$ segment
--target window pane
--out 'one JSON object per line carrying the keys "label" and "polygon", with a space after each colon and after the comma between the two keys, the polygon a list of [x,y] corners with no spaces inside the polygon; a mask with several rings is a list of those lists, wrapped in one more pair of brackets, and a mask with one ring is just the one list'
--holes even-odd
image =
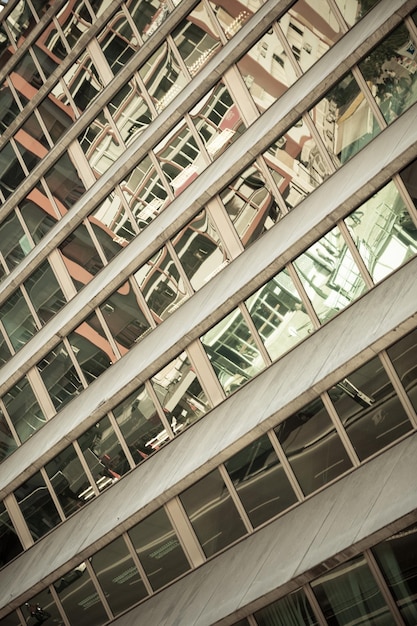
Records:
{"label": "window pane", "polygon": [[71,209],[72,207],[85,191],[85,187],[69,157],[68,154],[64,154],[45,175],[45,179],[51,192],[57,203],[60,213],[64,215],[67,209]]}
{"label": "window pane", "polygon": [[151,585],[155,591],[190,569],[188,561],[164,509],[161,508],[131,529],[128,533],[130,537]]}
{"label": "window pane", "polygon": [[378,357],[376,357],[341,381],[328,392],[361,461],[394,441],[411,429],[411,424],[408,419],[396,393]]}
{"label": "window pane", "polygon": [[313,325],[304,307],[296,289],[287,271],[283,270],[255,293],[246,302],[246,306],[272,360],[276,360],[314,330]]}
{"label": "window pane", "polygon": [[128,145],[141,134],[141,132],[147,128],[151,121],[151,113],[142,95],[136,80],[132,79],[119,90],[108,104],[108,108],[124,142]]}
{"label": "window pane", "polygon": [[0,225],[0,252],[9,270],[13,270],[30,251],[32,247],[15,212],[13,210]]}
{"label": "window pane", "polygon": [[83,223],[70,233],[66,238],[58,247],[62,255],[66,267],[75,284],[79,288],[90,281],[93,276],[103,267],[103,263],[91,238],[90,233]]}
{"label": "window pane", "polygon": [[275,430],[277,436],[305,495],[310,494],[346,471],[351,467],[351,462],[335,428],[321,400],[317,399],[281,423]]}
{"label": "window pane", "polygon": [[105,200],[90,216],[89,220],[94,231],[99,240],[100,244],[104,251],[107,259],[109,260],[131,241],[140,230],[133,221],[131,213],[127,210],[118,194],[113,191]]}
{"label": "window pane", "polygon": [[27,197],[20,206],[20,211],[35,244],[37,244],[43,238],[56,222],[57,218],[49,200],[44,193],[35,188],[29,193]]}
{"label": "window pane", "polygon": [[0,310],[0,318],[14,349],[17,351],[35,335],[37,331],[37,327],[34,319],[30,311],[22,292],[18,290],[11,296],[7,300]]}
{"label": "window pane", "polygon": [[21,622],[20,619],[15,611],[14,612],[10,614],[5,617],[0,619],[0,626],[21,626]]}
{"label": "window pane", "polygon": [[163,171],[171,187],[173,194],[177,196],[189,185],[208,164],[200,150],[192,133],[185,121],[180,122],[162,142],[156,146],[154,150]]}
{"label": "window pane", "polygon": [[107,369],[113,364],[116,358],[110,345],[106,338],[95,313],[93,313],[90,317],[68,336],[71,347],[77,361],[85,377],[88,385],[95,380]]}
{"label": "window pane", "polygon": [[[141,386],[140,388],[131,394],[128,398],[118,405],[112,411],[116,418],[119,427],[133,457],[135,463],[139,463],[155,450],[159,449],[163,442],[168,440],[165,428],[161,421],[154,403],[145,386]],[[160,433],[164,433],[163,437]]]}
{"label": "window pane", "polygon": [[226,394],[231,393],[264,369],[265,364],[249,328],[246,323],[240,310],[236,309],[227,316],[200,339]]}
{"label": "window pane", "polygon": [[[5,507],[1,501],[0,504],[0,568],[2,567],[22,552],[23,548]],[[3,626],[1,621],[0,624]]]}
{"label": "window pane", "polygon": [[73,446],[70,445],[45,466],[47,474],[65,515],[67,517],[80,508],[86,501],[81,494],[91,488],[89,481]]}
{"label": "window pane", "polygon": [[79,626],[100,626],[108,621],[108,617],[100,600],[95,587],[92,582],[85,563],[83,562],[79,566],[62,576],[60,580],[54,583],[54,586],[70,623]]}
{"label": "window pane", "polygon": [[113,126],[108,119],[109,115],[107,111],[103,109],[93,122],[78,136],[78,140],[96,178],[99,178],[120,156],[124,152],[125,148],[122,142],[117,137]]}
{"label": "window pane", "polygon": [[10,389],[2,398],[9,416],[18,435],[21,442],[24,442],[40,428],[44,425],[46,419],[39,405],[27,378],[23,378]]}
{"label": "window pane", "polygon": [[100,307],[106,322],[111,332],[113,337],[121,348],[119,348],[122,354],[127,351],[123,348],[129,348],[149,331],[150,325],[142,310],[135,294],[129,282],[125,282],[122,286],[107,299]]}
{"label": "window pane", "polygon": [[170,8],[164,0],[137,0],[129,5],[129,10],[134,20],[135,24],[138,29],[140,36],[145,40],[154,33],[165,20],[169,14]]}
{"label": "window pane", "polygon": [[[36,624],[41,624],[48,620],[58,625],[62,624],[62,618],[57,607],[55,602],[48,588],[33,597],[21,608],[24,618],[25,616],[27,626],[32,626]],[[30,617],[33,619],[26,619]]]}
{"label": "window pane", "polygon": [[7,143],[5,147],[0,152],[0,189],[3,193],[6,199],[13,193],[24,179],[25,178],[25,174],[10,143]]}
{"label": "window pane", "polygon": [[130,173],[125,180],[120,183],[120,187],[139,228],[143,229],[150,223],[166,205],[168,195],[163,182],[160,177],[150,157],[146,156]]}
{"label": "window pane", "polygon": [[417,549],[417,527],[413,526],[395,534],[373,548],[373,552],[378,564],[382,571],[390,590],[394,597],[403,618],[407,626],[414,626],[417,622],[417,569],[415,556]]}
{"label": "window pane", "polygon": [[267,435],[264,435],[228,460],[225,465],[237,492],[254,527],[273,517],[295,503],[297,499]]}
{"label": "window pane", "polygon": [[40,320],[42,324],[46,324],[65,304],[66,300],[55,275],[48,261],[45,261],[24,283],[26,290]]}
{"label": "window pane", "polygon": [[366,286],[358,268],[348,247],[338,227],[335,227],[294,261],[294,265],[319,319],[323,324],[365,292]]}
{"label": "window pane", "polygon": [[229,492],[217,468],[208,475],[186,490],[179,496],[206,556],[210,557],[247,533],[245,526],[232,500]]}
{"label": "window pane", "polygon": [[32,537],[36,541],[62,521],[61,520],[51,496],[43,478],[39,471],[14,491],[14,494],[21,510]]}
{"label": "window pane", "polygon": [[8,456],[17,448],[17,444],[12,434],[4,415],[0,407],[0,463]]}
{"label": "window pane", "polygon": [[336,2],[345,19],[349,26],[353,25],[363,17],[379,0],[360,0],[354,4],[350,3],[349,0],[336,0]]}
{"label": "window pane", "polygon": [[106,27],[98,37],[101,48],[113,73],[117,74],[139,48],[139,43],[136,36],[134,35],[131,27],[123,13],[121,12],[111,19]]}
{"label": "window pane", "polygon": [[139,70],[139,73],[153,102],[158,113],[160,113],[174,98],[179,92],[189,81],[184,75],[176,58],[166,41],[158,49]]}
{"label": "window pane", "polygon": [[413,406],[417,413],[417,330],[414,330],[387,350],[388,354],[402,383]]}
{"label": "window pane", "polygon": [[314,615],[309,602],[303,591],[299,590],[282,598],[270,605],[255,613],[256,623],[260,626],[316,626],[318,623]]}
{"label": "window pane", "polygon": [[102,589],[113,613],[117,615],[135,603],[146,597],[147,592],[131,556],[130,555],[123,537],[120,537],[93,555],[91,561],[92,565]]}
{"label": "window pane", "polygon": [[78,395],[83,388],[82,383],[64,344],[60,343],[37,364],[37,368],[54,405],[57,412],[74,397]]}
{"label": "window pane", "polygon": [[360,556],[337,568],[311,584],[317,599],[329,626],[347,626],[355,623],[366,624],[366,626],[392,626],[394,619],[385,603],[382,595],[364,558]]}

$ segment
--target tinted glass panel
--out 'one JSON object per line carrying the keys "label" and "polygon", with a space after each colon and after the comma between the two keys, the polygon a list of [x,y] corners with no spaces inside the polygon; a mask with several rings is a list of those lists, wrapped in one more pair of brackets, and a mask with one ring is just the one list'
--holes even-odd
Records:
{"label": "tinted glass panel", "polygon": [[14,493],[28,527],[32,536],[35,541],[39,539],[46,533],[57,525],[61,520],[58,513],[49,491],[40,472],[38,472],[20,486]]}
{"label": "tinted glass panel", "polygon": [[119,347],[121,354],[125,352],[124,348],[129,348],[149,331],[150,325],[141,308],[137,298],[129,282],[126,282],[103,303],[100,308],[104,316],[106,323],[110,330]]}
{"label": "tinted glass panel", "polygon": [[17,351],[37,332],[37,326],[24,297],[21,291],[17,290],[3,305],[0,310],[0,318],[14,349]]}
{"label": "tinted glass panel", "polygon": [[65,304],[66,300],[55,275],[49,263],[46,261],[24,282],[24,286],[42,324],[46,324]]}
{"label": "tinted glass panel", "polygon": [[67,517],[82,507],[86,500],[83,496],[84,492],[88,492],[91,487],[89,481],[73,446],[70,445],[45,466],[46,471],[53,488],[58,498],[64,513]]}
{"label": "tinted glass panel", "polygon": [[23,378],[8,391],[2,399],[5,405],[8,414],[19,437],[22,442],[26,441],[35,432],[42,427],[46,420],[36,398],[27,378]]}
{"label": "tinted glass panel", "polygon": [[68,353],[66,346],[62,343],[44,357],[37,365],[38,369],[51,398],[56,410],[59,411],[64,405],[81,392],[83,386],[78,374]]}
{"label": "tinted glass panel", "polygon": [[289,595],[255,613],[256,623],[260,626],[316,626],[318,623],[314,615],[309,602],[303,591],[299,590]]}
{"label": "tinted glass panel", "polygon": [[108,619],[107,615],[97,593],[96,589],[93,584],[85,563],[84,562],[63,576],[54,585],[70,623],[79,626],[100,626],[105,623]]}
{"label": "tinted glass panel", "polygon": [[65,214],[67,209],[73,208],[72,207],[85,191],[85,187],[81,179],[68,154],[64,154],[45,175],[45,179],[52,194],[56,201],[61,214]]}
{"label": "tinted glass panel", "polygon": [[0,408],[0,462],[4,460],[8,456],[17,448],[17,444],[12,434],[8,424],[6,420],[2,410]]}
{"label": "tinted glass panel", "polygon": [[25,618],[28,618],[25,623],[29,626],[33,626],[44,623],[48,620],[52,623],[59,625],[63,624],[62,618],[57,607],[55,602],[49,589],[46,589],[30,599],[21,609]]}
{"label": "tinted glass panel", "polygon": [[63,260],[75,285],[83,286],[88,283],[95,274],[103,267],[103,263],[93,242],[89,231],[83,223],[67,236],[67,238],[58,247],[63,257]]}
{"label": "tinted glass panel", "polygon": [[392,361],[399,377],[416,412],[417,412],[417,331],[416,329],[394,345],[388,350],[388,354]]}
{"label": "tinted glass panel", "polygon": [[[16,556],[22,552],[23,548],[12,523],[9,515],[3,503],[0,502],[0,567],[4,566]],[[1,626],[3,626],[2,622],[0,621]]]}
{"label": "tinted glass panel", "polygon": [[0,225],[0,251],[8,268],[11,270],[19,264],[22,259],[26,256],[31,249],[31,245],[15,212],[13,210]]}
{"label": "tinted glass panel", "polygon": [[[68,337],[73,352],[78,363],[79,364],[88,384],[97,379],[116,359],[109,343],[105,337],[97,318],[94,313],[72,333]],[[96,328],[100,328],[101,333],[97,332]]]}

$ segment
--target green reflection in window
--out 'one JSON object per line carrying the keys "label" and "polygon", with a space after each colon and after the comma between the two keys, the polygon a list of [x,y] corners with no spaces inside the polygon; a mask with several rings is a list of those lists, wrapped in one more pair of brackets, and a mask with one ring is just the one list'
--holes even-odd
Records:
{"label": "green reflection in window", "polygon": [[85,191],[85,186],[81,179],[68,154],[65,153],[48,171],[45,175],[45,179],[49,188],[57,203],[59,211],[62,215],[66,213],[67,209],[71,209]]}
{"label": "green reflection in window", "polygon": [[305,309],[287,270],[283,270],[260,289],[246,301],[246,305],[261,338],[272,360],[276,360],[314,330],[313,325]]}
{"label": "green reflection in window", "polygon": [[267,435],[264,435],[236,454],[225,463],[226,468],[237,492],[254,527],[273,517],[295,503],[297,499]]}
{"label": "green reflection in window", "polygon": [[391,360],[403,386],[414,409],[417,413],[417,330],[414,330],[392,346],[387,352]]}
{"label": "green reflection in window", "polygon": [[25,288],[31,301],[42,324],[46,324],[65,304],[66,300],[55,275],[48,261],[45,261],[36,271],[32,273],[28,279],[24,283]]}
{"label": "green reflection in window", "polygon": [[379,358],[376,357],[342,380],[328,392],[361,461],[391,443],[407,432],[412,428],[398,397]]}
{"label": "green reflection in window", "polygon": [[27,197],[20,206],[20,211],[35,244],[41,240],[57,221],[55,213],[48,198],[47,198],[43,189],[35,188],[29,193]]}
{"label": "green reflection in window", "polygon": [[91,488],[89,481],[74,447],[71,444],[44,467],[45,468],[52,486],[57,496],[66,518],[84,505],[87,499],[82,496]]}
{"label": "green reflection in window", "polygon": [[212,556],[241,537],[247,532],[243,522],[232,500],[229,492],[218,470],[217,469],[187,489],[180,495],[180,499],[190,520],[203,549],[207,557]]}
{"label": "green reflection in window", "polygon": [[265,364],[251,332],[240,310],[236,309],[200,338],[219,380],[226,394],[231,393],[264,369]]}
{"label": "green reflection in window", "polygon": [[378,282],[417,253],[417,229],[395,185],[392,181],[360,207],[348,216],[345,220],[357,247],[374,281]]}
{"label": "green reflection in window", "polygon": [[284,421],[275,430],[277,436],[305,495],[308,495],[346,471],[351,467],[351,462],[335,428],[324,406],[322,400],[318,398]]}
{"label": "green reflection in window", "polygon": [[24,377],[11,388],[2,398],[6,409],[20,440],[24,442],[45,424],[46,419],[39,405],[28,379]]}
{"label": "green reflection in window", "polygon": [[255,613],[256,623],[260,626],[317,626],[318,624],[306,595],[301,589],[293,593],[286,596]]}
{"label": "green reflection in window", "polygon": [[294,265],[319,319],[323,324],[361,295],[367,289],[364,281],[348,247],[338,227],[335,227],[294,261]]}
{"label": "green reflection in window", "polygon": [[37,364],[37,368],[56,409],[58,411],[73,398],[80,394],[81,390],[84,388],[65,345],[61,342]]}
{"label": "green reflection in window", "polygon": [[50,493],[40,472],[37,472],[15,490],[14,494],[18,503],[30,532],[35,542],[57,525],[61,520]]}
{"label": "green reflection in window", "polygon": [[13,193],[24,179],[25,178],[25,174],[10,143],[7,143],[0,152],[0,189],[3,193],[6,199]]}
{"label": "green reflection in window", "polygon": [[337,5],[348,25],[352,26],[364,16],[373,6],[379,2],[379,0],[359,0],[358,2],[352,3],[345,0],[336,0]]}

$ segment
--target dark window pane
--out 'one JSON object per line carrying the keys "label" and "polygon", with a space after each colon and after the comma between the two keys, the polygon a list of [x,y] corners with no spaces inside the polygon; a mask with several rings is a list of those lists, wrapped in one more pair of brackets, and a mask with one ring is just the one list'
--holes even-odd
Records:
{"label": "dark window pane", "polygon": [[0,189],[3,193],[6,199],[19,185],[25,179],[25,174],[10,143],[8,143],[0,152]]}
{"label": "dark window pane", "polygon": [[260,438],[229,459],[225,464],[227,470],[233,482],[235,488],[244,506],[252,524],[255,527],[289,507],[297,500],[294,492],[282,467],[267,435]]}
{"label": "dark window pane", "polygon": [[15,212],[13,210],[0,225],[0,251],[6,263],[7,267],[11,270],[19,264],[24,257],[28,254],[31,249],[31,245]]}
{"label": "dark window pane", "polygon": [[297,478],[306,496],[349,469],[351,464],[346,451],[332,422],[321,400],[317,399],[281,423],[275,430],[278,438]]}
{"label": "dark window pane", "polygon": [[255,613],[256,622],[260,626],[316,626],[318,623],[314,615],[309,602],[303,591],[299,590],[278,600],[274,603]]}
{"label": "dark window pane", "polygon": [[[99,321],[94,313],[87,321],[83,323],[73,332],[68,337],[72,349],[76,359],[86,379],[88,385],[99,377],[116,359],[112,349],[108,341],[95,330],[94,326],[100,326]],[[89,323],[91,319],[94,323]]]}
{"label": "dark window pane", "polygon": [[37,366],[48,392],[57,411],[61,408],[74,397],[78,395],[83,388],[81,381],[66,348],[64,344],[59,344],[38,363]]}
{"label": "dark window pane", "polygon": [[46,324],[65,304],[66,300],[55,275],[48,261],[45,261],[24,283],[26,290],[40,320],[42,324]]}
{"label": "dark window pane", "polygon": [[100,307],[106,322],[114,338],[119,346],[122,355],[136,342],[148,332],[150,326],[141,308],[135,293],[132,288],[129,282],[126,282],[103,303]]}
{"label": "dark window pane", "polygon": [[7,422],[1,409],[0,410],[0,463],[8,456],[17,448],[17,444],[12,434]]}
{"label": "dark window pane", "polygon": [[0,318],[14,349],[17,351],[33,337],[37,331],[37,326],[24,297],[21,291],[19,290],[10,296],[0,310]]}
{"label": "dark window pane", "polygon": [[387,352],[392,361],[398,375],[416,412],[417,412],[417,330],[414,330],[392,346]]}
{"label": "dark window pane", "polygon": [[80,508],[88,500],[82,496],[92,488],[73,445],[70,445],[63,451],[47,464],[45,468],[53,488],[57,496],[64,513],[67,517]]}
{"label": "dark window pane", "polygon": [[35,626],[48,620],[58,626],[63,624],[61,616],[49,589],[45,589],[45,590],[32,597],[21,609],[28,626]]}
{"label": "dark window pane", "polygon": [[24,442],[40,428],[44,425],[46,419],[38,403],[35,395],[27,378],[22,378],[19,382],[14,385],[2,398],[9,416],[17,433],[20,440]]}
{"label": "dark window pane", "polygon": [[87,284],[96,273],[103,267],[103,263],[92,240],[89,232],[85,225],[82,224],[71,233],[67,237],[58,247],[63,257],[63,260],[75,284]]}
{"label": "dark window pane", "polygon": [[[0,501],[0,568],[4,566],[16,556],[22,552],[23,548],[13,526],[8,513],[3,503]],[[1,626],[2,626],[2,622],[0,622]]]}
{"label": "dark window pane", "polygon": [[35,541],[39,539],[46,533],[59,524],[61,520],[58,513],[49,491],[40,472],[39,471],[14,491],[15,496],[32,536]]}
{"label": "dark window pane", "polygon": [[243,522],[233,502],[229,492],[217,468],[208,475],[186,490],[180,496],[182,503],[205,553],[207,557],[211,556],[229,545],[247,532]]}
{"label": "dark window pane", "polygon": [[77,171],[69,157],[68,154],[64,154],[45,175],[45,179],[52,194],[56,200],[61,214],[65,214],[67,209],[71,209],[72,207],[85,191],[85,187],[79,176]]}
{"label": "dark window pane", "polygon": [[100,626],[108,621],[108,617],[100,600],[95,587],[92,582],[86,565],[84,562],[60,578],[54,585],[70,623],[79,626]]}

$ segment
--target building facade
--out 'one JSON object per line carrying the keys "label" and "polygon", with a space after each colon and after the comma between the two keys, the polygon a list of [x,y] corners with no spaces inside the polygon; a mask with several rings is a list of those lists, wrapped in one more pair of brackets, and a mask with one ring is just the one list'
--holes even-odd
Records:
{"label": "building facade", "polygon": [[417,613],[417,193],[417,0],[2,0],[0,22],[0,626],[47,623],[65,626],[138,625],[177,626],[417,626]]}

